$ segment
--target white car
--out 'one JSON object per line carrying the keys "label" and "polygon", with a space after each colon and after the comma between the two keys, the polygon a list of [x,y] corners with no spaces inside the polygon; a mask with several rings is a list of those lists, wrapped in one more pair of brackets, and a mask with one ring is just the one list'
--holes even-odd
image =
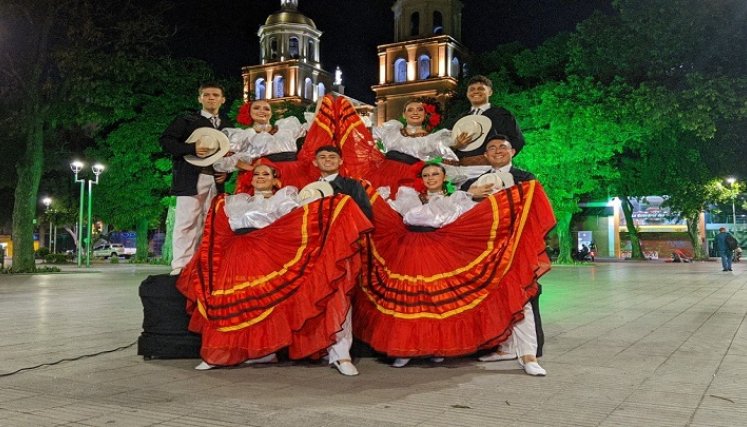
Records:
{"label": "white car", "polygon": [[105,243],[95,246],[92,250],[92,257],[102,257],[104,258],[125,256],[125,249],[123,245],[118,243]]}

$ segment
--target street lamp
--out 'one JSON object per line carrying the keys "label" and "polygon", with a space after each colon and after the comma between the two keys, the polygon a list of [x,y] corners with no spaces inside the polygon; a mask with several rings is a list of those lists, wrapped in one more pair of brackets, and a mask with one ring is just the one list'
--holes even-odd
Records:
{"label": "street lamp", "polygon": [[82,247],[83,249],[82,240],[83,218],[84,190],[85,179],[79,179],[78,174],[84,166],[82,162],[75,160],[69,165],[75,176],[75,183],[80,183],[80,192],[79,215],[77,237],[77,266],[81,268],[82,260]]}
{"label": "street lamp", "polygon": [[736,221],[735,200],[737,195],[735,190],[734,192],[734,184],[736,183],[736,179],[733,177],[729,177],[728,179],[727,177],[727,182],[731,185],[733,194],[732,197],[733,222],[733,228],[732,232],[735,233],[737,232],[736,225]]}
{"label": "street lamp", "polygon": [[95,180],[88,180],[88,220],[87,243],[87,251],[86,266],[90,267],[91,248],[92,242],[92,186],[98,184],[99,180],[99,176],[105,169],[103,165],[97,163],[92,166],[92,171],[95,176]]}
{"label": "street lamp", "polygon": [[42,202],[45,206],[45,213],[48,215],[49,219],[49,228],[48,232],[49,236],[49,246],[50,252],[53,252],[52,248],[53,246],[53,241],[52,232],[53,228],[51,215],[49,215],[49,213],[50,207],[52,203],[52,199],[50,197],[46,197],[42,199]]}
{"label": "street lamp", "polygon": [[69,165],[75,176],[75,183],[80,183],[80,203],[79,208],[77,260],[78,268],[82,263],[82,254],[83,246],[82,242],[83,236],[83,213],[84,199],[85,195],[84,190],[85,182],[88,181],[88,216],[86,242],[86,266],[90,268],[90,262],[92,239],[92,186],[98,184],[99,180],[99,175],[104,171],[105,167],[98,163],[94,164],[91,168],[96,180],[81,178],[77,177],[85,165],[81,162],[76,160]]}

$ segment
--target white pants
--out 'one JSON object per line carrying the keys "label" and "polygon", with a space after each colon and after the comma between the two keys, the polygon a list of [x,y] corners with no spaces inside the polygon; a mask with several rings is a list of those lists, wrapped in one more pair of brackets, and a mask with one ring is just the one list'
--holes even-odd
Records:
{"label": "white pants", "polygon": [[531,303],[527,303],[524,307],[524,319],[514,324],[511,337],[500,346],[500,350],[509,354],[514,353],[518,357],[529,355],[536,356],[538,345],[533,311]]}
{"label": "white pants", "polygon": [[353,340],[352,331],[352,306],[348,311],[344,322],[342,326],[342,330],[337,333],[336,338],[336,342],[328,348],[329,363],[331,364],[339,360],[351,359],[350,352]]}
{"label": "white pants", "polygon": [[210,206],[210,202],[217,191],[213,175],[199,174],[197,186],[197,196],[176,196],[175,220],[172,237],[172,248],[173,256],[171,265],[172,269],[183,268],[191,259],[198,247],[203,230],[205,216]]}

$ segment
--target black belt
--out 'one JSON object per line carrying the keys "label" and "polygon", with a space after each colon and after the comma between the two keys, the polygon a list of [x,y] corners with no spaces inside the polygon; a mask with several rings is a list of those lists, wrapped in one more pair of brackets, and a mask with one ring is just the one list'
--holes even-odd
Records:
{"label": "black belt", "polygon": [[273,162],[280,162],[293,161],[297,160],[297,152],[282,152],[278,153],[269,154],[263,157]]}
{"label": "black belt", "polygon": [[427,226],[407,225],[406,224],[406,228],[410,231],[415,232],[432,232],[438,230],[438,228],[434,227]]}
{"label": "black belt", "polygon": [[420,159],[410,155],[397,151],[389,151],[384,155],[388,159],[398,161],[410,165],[420,162]]}
{"label": "black belt", "polygon": [[253,228],[249,227],[250,228],[239,228],[233,231],[237,235],[241,235],[250,233],[257,230],[257,228]]}

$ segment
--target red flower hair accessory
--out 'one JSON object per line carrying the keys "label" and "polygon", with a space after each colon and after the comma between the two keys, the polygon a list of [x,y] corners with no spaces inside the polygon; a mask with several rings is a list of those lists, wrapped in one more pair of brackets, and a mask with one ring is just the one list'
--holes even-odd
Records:
{"label": "red flower hair accessory", "polygon": [[242,104],[237,113],[236,122],[247,127],[253,125],[253,120],[250,113],[251,107],[252,102],[246,102]]}
{"label": "red flower hair accessory", "polygon": [[425,116],[423,124],[423,128],[429,133],[436,129],[440,125],[442,118],[442,114],[440,110],[440,104],[435,98],[429,97],[422,97],[418,100],[422,103],[425,112]]}

